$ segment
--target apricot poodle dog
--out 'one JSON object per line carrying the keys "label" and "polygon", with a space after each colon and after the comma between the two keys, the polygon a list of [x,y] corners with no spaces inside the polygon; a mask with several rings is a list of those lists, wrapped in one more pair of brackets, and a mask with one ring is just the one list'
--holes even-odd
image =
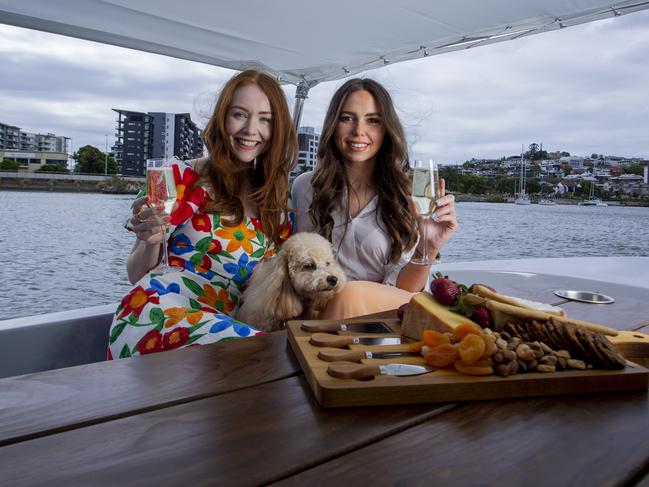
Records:
{"label": "apricot poodle dog", "polygon": [[322,310],[330,298],[341,290],[346,283],[345,274],[333,255],[330,242],[317,233],[296,233],[285,241],[280,252],[272,258],[261,261],[255,268],[253,274],[243,295],[243,303],[236,316],[238,320],[266,331],[278,330],[282,327],[285,320],[296,318],[302,315],[310,316],[313,312]]}

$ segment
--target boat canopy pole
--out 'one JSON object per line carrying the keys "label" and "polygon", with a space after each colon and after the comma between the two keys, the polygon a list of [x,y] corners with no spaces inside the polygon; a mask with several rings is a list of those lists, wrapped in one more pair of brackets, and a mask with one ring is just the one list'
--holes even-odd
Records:
{"label": "boat canopy pole", "polygon": [[302,80],[296,87],[295,102],[293,112],[293,121],[296,132],[299,127],[301,119],[303,108],[304,102],[308,97],[308,93],[311,87],[316,84],[310,84],[306,81]]}

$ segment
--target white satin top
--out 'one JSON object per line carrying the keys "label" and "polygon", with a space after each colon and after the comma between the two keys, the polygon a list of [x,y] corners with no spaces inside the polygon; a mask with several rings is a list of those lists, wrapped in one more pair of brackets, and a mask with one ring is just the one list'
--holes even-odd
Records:
{"label": "white satin top", "polygon": [[[387,263],[390,253],[391,243],[381,216],[377,212],[378,196],[374,196],[370,201],[354,218],[350,218],[347,208],[347,192],[342,197],[341,207],[337,207],[333,213],[334,227],[332,233],[332,246],[339,263],[343,268],[349,280],[361,280],[377,282],[395,286],[399,272],[409,261],[414,253],[415,245],[410,251],[402,253],[400,260],[395,264]],[[315,226],[308,213],[313,195],[311,184],[312,170],[297,177],[293,184],[291,196],[295,210],[296,226],[298,232],[307,231],[317,231]]]}

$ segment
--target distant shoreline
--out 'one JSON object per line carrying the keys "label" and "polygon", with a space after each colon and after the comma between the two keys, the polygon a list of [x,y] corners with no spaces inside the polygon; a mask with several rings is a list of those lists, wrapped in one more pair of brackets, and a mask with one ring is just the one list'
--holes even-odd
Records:
{"label": "distant shoreline", "polygon": [[[499,195],[481,196],[455,193],[455,201],[459,203],[469,202],[490,203],[501,203],[514,204],[505,200],[505,196]],[[602,200],[610,206],[618,206],[622,207],[626,206],[631,207],[649,207],[649,202],[633,200],[632,201]],[[576,206],[585,200],[581,199],[557,198],[552,201],[555,201],[557,205],[572,206]],[[532,204],[538,204],[533,199]]]}
{"label": "distant shoreline", "polygon": [[134,187],[121,190],[114,190],[104,182],[77,180],[33,179],[18,179],[0,178],[0,191],[4,191],[50,192],[73,193],[96,193],[119,194],[138,194],[139,188]]}
{"label": "distant shoreline", "polygon": [[[134,195],[138,193],[137,189],[117,190],[111,190],[102,185],[89,181],[57,181],[54,185],[48,180],[32,180],[27,184],[21,184],[21,182],[16,180],[12,181],[5,179],[0,181],[0,191],[50,192],[69,193],[121,194],[124,195]],[[499,195],[481,196],[457,193],[455,197],[456,202],[461,203],[469,202],[486,203],[495,203],[514,204],[507,201],[505,196]],[[631,201],[603,200],[610,206],[649,207],[649,202],[639,201]],[[559,205],[576,206],[584,200],[582,199],[573,199],[560,198],[553,200]]]}

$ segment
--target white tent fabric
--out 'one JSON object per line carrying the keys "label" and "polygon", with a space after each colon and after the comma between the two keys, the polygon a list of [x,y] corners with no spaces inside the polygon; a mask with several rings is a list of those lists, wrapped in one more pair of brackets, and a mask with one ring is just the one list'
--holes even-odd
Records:
{"label": "white tent fabric", "polygon": [[387,64],[460,49],[471,48],[649,8],[649,1],[560,0],[329,0],[314,2],[302,0],[248,0],[244,2],[196,0],[0,0],[0,23],[24,27],[241,70],[252,66],[273,72],[279,79],[308,88],[322,81],[334,80]]}

